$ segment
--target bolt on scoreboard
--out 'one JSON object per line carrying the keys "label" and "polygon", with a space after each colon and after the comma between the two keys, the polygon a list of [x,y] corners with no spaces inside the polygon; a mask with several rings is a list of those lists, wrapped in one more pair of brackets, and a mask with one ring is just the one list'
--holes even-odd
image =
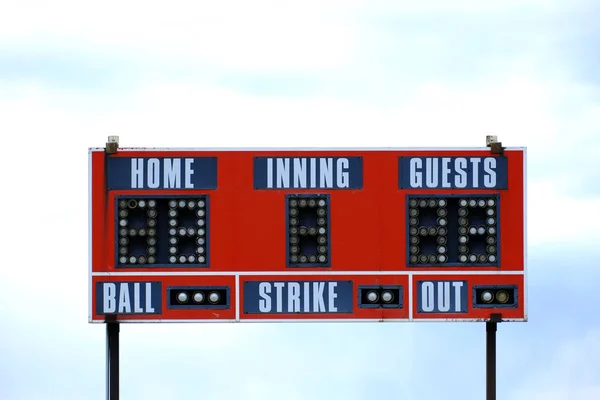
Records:
{"label": "bolt on scoreboard", "polygon": [[89,322],[104,322],[109,318],[122,322],[367,321],[485,321],[494,313],[506,321],[526,321],[526,148],[507,148],[499,153],[486,148],[362,149],[188,149],[119,148],[115,153],[99,147],[89,149],[90,249]]}

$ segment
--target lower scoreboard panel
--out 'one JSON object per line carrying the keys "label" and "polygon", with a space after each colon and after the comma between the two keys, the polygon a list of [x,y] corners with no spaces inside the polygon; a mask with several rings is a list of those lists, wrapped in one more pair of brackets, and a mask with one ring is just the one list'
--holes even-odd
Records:
{"label": "lower scoreboard panel", "polygon": [[103,322],[110,317],[122,322],[144,322],[221,321],[225,322],[262,321],[413,321],[439,320],[454,321],[479,321],[489,319],[492,313],[500,313],[505,321],[526,321],[526,310],[523,274],[484,274],[480,275],[415,273],[402,274],[338,275],[250,275],[236,274],[219,276],[183,275],[158,276],[154,275],[130,277],[121,274],[93,276],[90,309],[90,322]]}

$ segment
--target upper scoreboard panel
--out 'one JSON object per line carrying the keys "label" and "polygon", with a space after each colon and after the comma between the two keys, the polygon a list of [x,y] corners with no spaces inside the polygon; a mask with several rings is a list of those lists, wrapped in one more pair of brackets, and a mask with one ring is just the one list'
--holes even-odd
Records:
{"label": "upper scoreboard panel", "polygon": [[525,149],[506,149],[500,154],[493,154],[488,147],[465,149],[245,149],[235,150],[126,148],[109,155],[104,148],[90,149],[91,247],[91,268],[94,273],[164,271],[249,272],[334,271],[338,272],[369,271],[523,271],[525,267]]}

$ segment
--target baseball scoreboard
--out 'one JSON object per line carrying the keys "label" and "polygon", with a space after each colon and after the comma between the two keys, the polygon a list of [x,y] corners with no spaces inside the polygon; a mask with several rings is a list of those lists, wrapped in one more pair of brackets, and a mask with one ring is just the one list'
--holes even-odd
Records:
{"label": "baseball scoreboard", "polygon": [[366,149],[212,149],[90,148],[89,153],[90,243],[89,322],[117,321],[122,322],[367,321],[484,321],[499,313],[504,321],[526,321],[526,148],[504,148],[499,151],[483,148]]}

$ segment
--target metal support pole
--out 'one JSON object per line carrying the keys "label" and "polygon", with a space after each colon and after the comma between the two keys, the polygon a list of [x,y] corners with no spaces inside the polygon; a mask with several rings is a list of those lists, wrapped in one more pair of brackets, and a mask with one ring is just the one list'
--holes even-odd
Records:
{"label": "metal support pole", "polygon": [[120,327],[118,322],[106,322],[107,330],[107,400],[119,400],[119,335]]}
{"label": "metal support pole", "polygon": [[497,323],[501,321],[501,314],[492,314],[490,320],[486,322],[486,400],[496,400],[496,341]]}

